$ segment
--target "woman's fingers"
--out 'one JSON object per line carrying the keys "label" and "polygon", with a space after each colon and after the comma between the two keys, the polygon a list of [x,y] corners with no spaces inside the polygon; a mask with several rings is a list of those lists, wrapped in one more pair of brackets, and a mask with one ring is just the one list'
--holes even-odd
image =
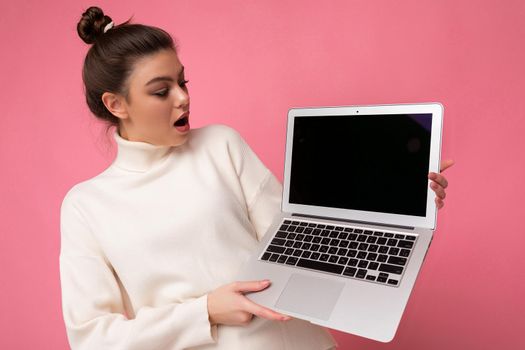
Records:
{"label": "woman's fingers", "polygon": [[451,166],[455,163],[454,160],[450,159],[448,160],[443,160],[441,163],[440,168],[440,172],[442,172]]}
{"label": "woman's fingers", "polygon": [[440,185],[443,188],[447,188],[448,185],[448,181],[443,175],[432,172],[430,172],[428,176],[428,178]]}
{"label": "woman's fingers", "polygon": [[232,283],[232,287],[233,291],[238,292],[243,292],[258,291],[263,289],[269,286],[271,281],[267,280],[258,280],[256,281],[240,281],[234,282]]}
{"label": "woman's fingers", "polygon": [[245,297],[243,304],[244,306],[244,310],[253,314],[260,317],[271,320],[289,320],[290,317],[279,313],[267,308],[257,304]]}
{"label": "woman's fingers", "polygon": [[438,210],[442,208],[444,205],[444,204],[443,200],[438,197],[435,198],[436,205],[438,209]]}
{"label": "woman's fingers", "polygon": [[444,188],[440,186],[436,183],[435,182],[431,182],[430,186],[432,189],[441,200],[445,199],[446,195]]}
{"label": "woman's fingers", "polygon": [[[242,306],[245,311],[260,317],[272,320],[289,320],[290,317],[279,313],[267,308],[257,304],[252,301],[244,296],[243,296]],[[270,280],[261,280],[259,281],[239,281],[232,283],[233,291],[241,293],[251,291],[258,291],[264,289],[270,285]]]}

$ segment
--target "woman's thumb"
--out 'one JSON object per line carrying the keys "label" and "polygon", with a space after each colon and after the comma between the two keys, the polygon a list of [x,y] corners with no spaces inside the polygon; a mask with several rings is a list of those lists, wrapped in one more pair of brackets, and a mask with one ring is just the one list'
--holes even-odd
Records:
{"label": "woman's thumb", "polygon": [[257,281],[239,281],[234,283],[233,286],[234,291],[241,292],[258,291],[263,289],[269,286],[271,281],[267,280],[259,280]]}

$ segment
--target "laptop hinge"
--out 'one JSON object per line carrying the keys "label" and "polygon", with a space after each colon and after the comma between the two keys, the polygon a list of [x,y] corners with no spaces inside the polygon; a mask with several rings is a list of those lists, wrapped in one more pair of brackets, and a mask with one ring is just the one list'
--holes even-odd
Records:
{"label": "laptop hinge", "polygon": [[363,224],[379,226],[404,229],[410,230],[414,230],[416,228],[414,227],[400,225],[396,225],[380,223],[363,221],[338,218],[327,217],[311,215],[295,213],[291,213],[292,216],[301,217],[311,218],[322,219],[326,220],[339,221],[353,223]]}

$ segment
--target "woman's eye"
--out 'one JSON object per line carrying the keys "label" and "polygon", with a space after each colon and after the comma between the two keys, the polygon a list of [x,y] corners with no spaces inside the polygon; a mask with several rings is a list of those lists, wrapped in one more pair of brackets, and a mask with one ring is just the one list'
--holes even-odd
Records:
{"label": "woman's eye", "polygon": [[167,95],[168,91],[167,87],[166,89],[161,90],[153,94],[158,96],[165,97]]}
{"label": "woman's eye", "polygon": [[185,87],[186,85],[189,81],[190,80],[186,80],[182,81],[179,85],[182,87]]}

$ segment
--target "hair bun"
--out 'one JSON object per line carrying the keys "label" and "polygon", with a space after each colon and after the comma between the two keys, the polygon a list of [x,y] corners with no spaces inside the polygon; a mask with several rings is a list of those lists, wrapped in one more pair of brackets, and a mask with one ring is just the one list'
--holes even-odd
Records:
{"label": "hair bun", "polygon": [[90,44],[94,43],[98,37],[104,33],[104,27],[113,20],[108,16],[104,15],[103,11],[99,7],[91,6],[83,13],[81,18],[77,25],[77,31],[80,37],[85,43]]}

